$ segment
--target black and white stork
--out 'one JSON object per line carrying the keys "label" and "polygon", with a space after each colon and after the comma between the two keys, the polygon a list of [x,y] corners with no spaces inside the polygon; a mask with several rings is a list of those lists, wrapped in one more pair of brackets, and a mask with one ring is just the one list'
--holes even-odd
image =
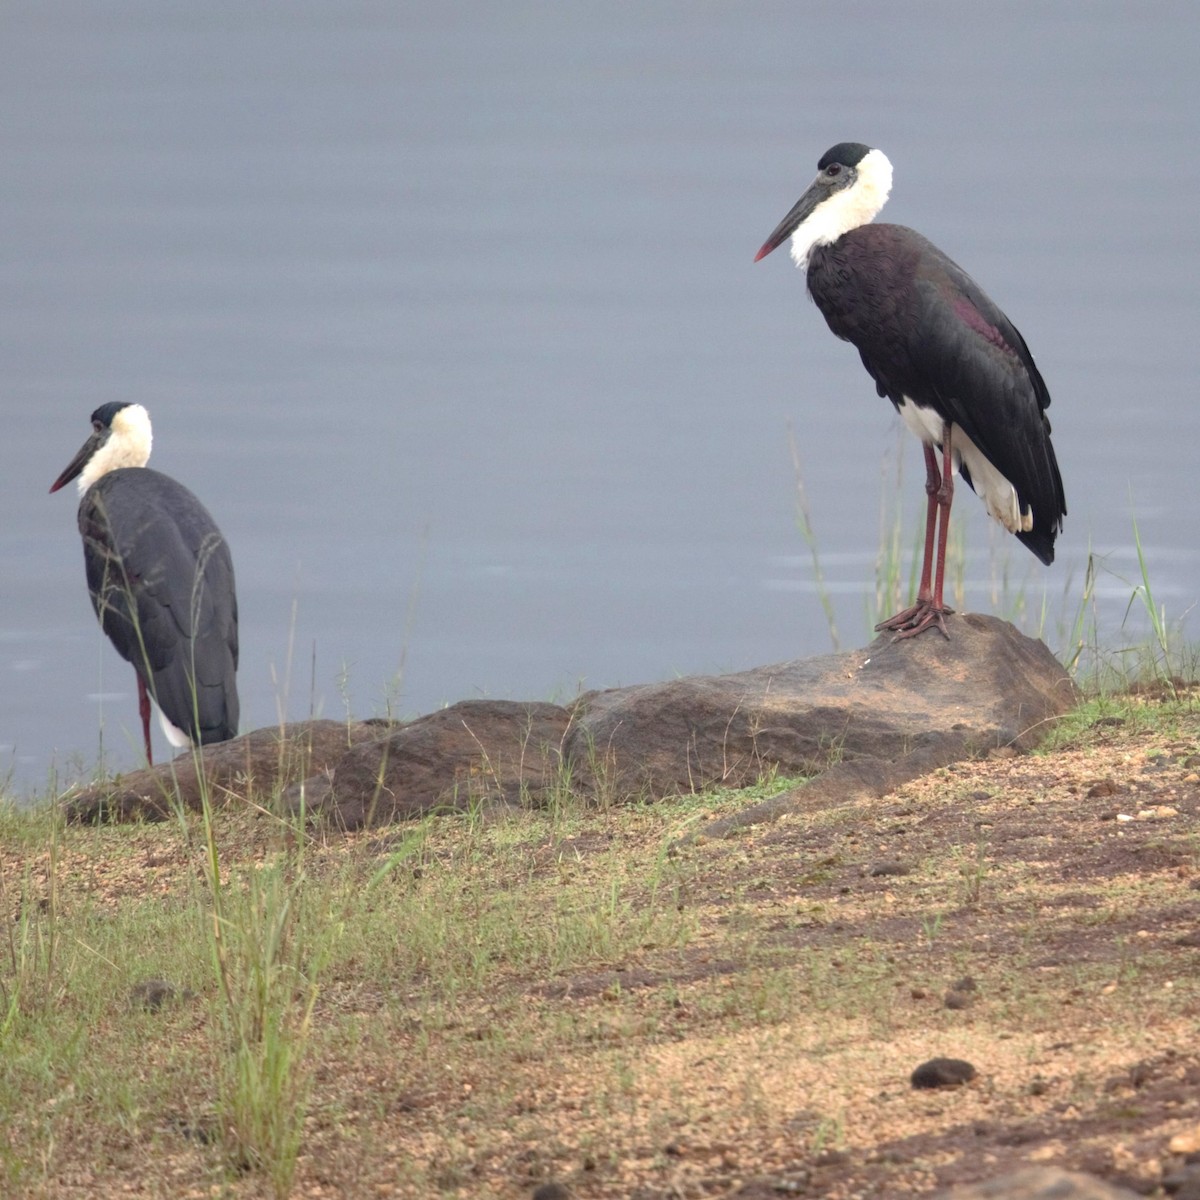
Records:
{"label": "black and white stork", "polygon": [[146,467],[153,435],[148,412],[140,404],[110,403],[94,410],[91,436],[49,490],[53,493],[77,477],[81,500],[78,511],[89,593],[102,627],[120,655],[135,668],[146,757],[151,764],[150,699],[155,702],[166,738],[176,747],[222,741],[236,736],[239,714],[236,674],[238,658],[237,606],[232,559],[226,541],[207,510],[191,491],[170,477]]}
{"label": "black and white stork", "polygon": [[808,291],[834,334],[855,346],[881,397],[890,399],[908,427],[923,443],[928,501],[924,557],[916,603],[876,626],[908,638],[936,625],[947,637],[943,591],[946,544],[955,470],[980,496],[990,514],[1049,565],[1066,510],[1061,476],[1050,437],[1049,393],[1020,332],[966,272],[920,234],[904,226],[871,223],[888,199],[893,166],[881,151],[858,143],[840,143],[821,156],[817,177],[758,251],[756,263],[791,236],[791,255],[798,266],[807,268]]}

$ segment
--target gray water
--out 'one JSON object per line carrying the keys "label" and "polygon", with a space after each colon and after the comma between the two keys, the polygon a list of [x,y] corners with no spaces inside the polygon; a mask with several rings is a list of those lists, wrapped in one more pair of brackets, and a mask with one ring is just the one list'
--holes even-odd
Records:
{"label": "gray water", "polygon": [[140,3],[8,2],[0,16],[0,563],[0,764],[20,791],[69,782],[104,757],[113,769],[138,763],[135,677],[102,637],[86,596],[72,494],[46,490],[87,433],[90,410],[113,398],[145,403],[156,424],[155,466],[188,484],[211,509],[235,553],[241,612],[243,729],[315,713],[410,716],[465,697],[568,698],[581,689],[742,668],[828,650],[831,638],[797,522],[793,436],[843,644],[862,645],[882,508],[897,502],[880,469],[904,446],[901,506],[913,525],[922,506],[920,456],[848,347],[830,336],[784,251],[754,266],[752,256],[837,140],[880,145],[897,168],[886,219],[918,227],[977,277],[1023,331],[1047,380],[1070,513],[1052,569],[990,530],[978,501],[963,490],[969,606],[988,610],[996,557],[1034,607],[1073,612],[1089,550],[1101,556],[1102,631],[1118,638],[1136,567],[1134,515],[1160,602],[1181,617],[1200,594],[1196,509],[1200,9],[1193,4],[640,3]]}

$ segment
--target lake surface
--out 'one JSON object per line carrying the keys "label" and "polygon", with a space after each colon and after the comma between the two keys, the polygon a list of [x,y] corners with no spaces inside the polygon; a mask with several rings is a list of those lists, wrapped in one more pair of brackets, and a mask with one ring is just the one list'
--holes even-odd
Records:
{"label": "lake surface", "polygon": [[[68,783],[95,766],[134,767],[141,752],[133,674],[103,639],[86,596],[73,493],[46,490],[87,434],[89,412],[114,398],[145,403],[156,423],[154,465],[192,487],[215,515],[235,554],[241,614],[243,729],[310,715],[415,715],[466,697],[570,698],[577,690],[743,668],[829,650],[831,635],[796,512],[798,462],[842,645],[864,645],[883,506],[916,530],[924,501],[919,453],[848,347],[830,335],[784,250],[753,266],[753,253],[810,180],[821,152],[841,139],[880,145],[897,168],[886,219],[915,226],[968,268],[1023,331],[1047,380],[1069,512],[1052,569],[989,528],[978,500],[961,489],[967,606],[995,611],[991,579],[1005,570],[1056,646],[1078,606],[1089,552],[1100,557],[1100,634],[1117,642],[1137,572],[1134,516],[1158,601],[1180,619],[1200,595],[1197,518],[1200,10],[1193,4],[829,4],[274,3],[7,3],[0,19],[0,407],[0,767],[20,793]],[[887,482],[902,447],[903,480]]]}

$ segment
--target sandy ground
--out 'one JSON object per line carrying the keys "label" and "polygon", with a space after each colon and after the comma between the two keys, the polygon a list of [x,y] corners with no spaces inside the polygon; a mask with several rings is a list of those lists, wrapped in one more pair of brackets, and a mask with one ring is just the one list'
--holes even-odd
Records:
{"label": "sandy ground", "polygon": [[[699,838],[672,847],[667,871],[691,932],[676,946],[645,945],[615,961],[551,978],[506,974],[488,995],[464,994],[438,1028],[404,1017],[404,997],[389,996],[387,978],[330,980],[317,1015],[354,1011],[376,1029],[322,1050],[294,1195],[326,1196],[594,1197],[900,1197],[922,1195],[1031,1163],[1070,1166],[1152,1196],[1200,1150],[1200,715],[1157,716],[1150,700],[1145,715],[1105,717],[1070,746],[1045,756],[1000,757],[941,770],[875,802],[810,811],[802,801],[783,819],[724,839]],[[148,1115],[144,1134],[98,1161],[74,1161],[68,1144],[39,1195],[267,1195],[263,1179],[217,1175],[213,1148],[178,1114]],[[172,847],[169,826],[124,831],[128,853],[110,860],[67,842],[60,851],[66,871],[98,900],[171,892],[196,865]],[[661,844],[661,828],[648,835],[597,815],[586,831],[539,848],[530,861],[548,888],[567,861],[578,871],[623,845],[632,858]],[[970,1062],[974,1077],[957,1087],[915,1089],[911,1072],[937,1055]],[[321,853],[332,858],[371,845],[366,835],[350,842],[330,841]],[[4,871],[29,872],[29,854],[0,850]],[[186,1007],[167,1019],[195,1028]]]}

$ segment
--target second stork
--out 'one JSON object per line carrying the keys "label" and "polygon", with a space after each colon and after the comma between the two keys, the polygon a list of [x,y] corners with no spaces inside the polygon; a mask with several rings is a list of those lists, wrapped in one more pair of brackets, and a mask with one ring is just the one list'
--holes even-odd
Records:
{"label": "second stork", "polygon": [[237,735],[239,709],[236,679],[238,656],[237,605],[231,551],[207,510],[189,490],[170,477],[146,467],[152,440],[150,419],[143,405],[116,402],[103,405],[92,414],[92,435],[50,488],[52,493],[78,477],[81,499],[78,512],[89,592],[100,623],[119,654],[135,668],[146,757],[151,763],[150,700],[155,701],[166,737],[176,747],[224,741]]}

